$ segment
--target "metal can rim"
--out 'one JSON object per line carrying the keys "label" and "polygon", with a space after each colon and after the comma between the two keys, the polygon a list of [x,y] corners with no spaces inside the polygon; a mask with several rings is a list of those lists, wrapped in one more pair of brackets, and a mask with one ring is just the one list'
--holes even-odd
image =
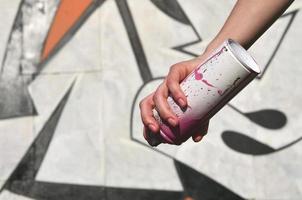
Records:
{"label": "metal can rim", "polygon": [[232,39],[227,39],[225,43],[226,48],[227,48],[236,61],[242,65],[242,67],[251,73],[255,73],[257,74],[261,73],[260,67],[259,65],[246,49],[243,48],[239,43]]}

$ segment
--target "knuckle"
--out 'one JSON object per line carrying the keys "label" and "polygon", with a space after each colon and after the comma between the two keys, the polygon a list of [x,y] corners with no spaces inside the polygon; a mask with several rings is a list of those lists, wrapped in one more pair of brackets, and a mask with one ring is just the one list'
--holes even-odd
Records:
{"label": "knuckle", "polygon": [[177,98],[184,97],[184,95],[179,86],[175,84],[174,84],[170,86],[169,89],[170,92],[173,97],[179,97]]}
{"label": "knuckle", "polygon": [[175,83],[175,82],[172,78],[168,77],[167,76],[166,83],[169,89],[173,87]]}
{"label": "knuckle", "polygon": [[149,121],[148,117],[144,116],[142,116],[142,122],[146,125],[150,124],[149,123]]}
{"label": "knuckle", "polygon": [[160,117],[164,119],[165,120],[169,120],[167,119],[171,117],[171,114],[169,110],[164,108],[165,109],[162,109],[160,113]]}
{"label": "knuckle", "polygon": [[159,96],[158,91],[156,91],[153,97],[153,102],[154,100],[155,104],[157,103],[160,97]]}
{"label": "knuckle", "polygon": [[154,94],[153,99],[155,101],[159,100],[163,95],[162,96],[162,91],[160,87],[158,87]]}
{"label": "knuckle", "polygon": [[146,118],[142,113],[141,117],[141,121],[142,119],[143,124],[146,124]]}
{"label": "knuckle", "polygon": [[139,108],[142,109],[144,107],[146,100],[144,99],[140,101],[139,104]]}
{"label": "knuckle", "polygon": [[140,101],[139,106],[140,109],[142,109],[143,105],[143,101]]}
{"label": "knuckle", "polygon": [[177,67],[177,66],[178,65],[174,64],[170,66],[170,70],[176,69],[174,68]]}
{"label": "knuckle", "polygon": [[161,113],[161,115],[160,115],[162,119],[164,119],[166,122],[170,116],[171,115],[169,115],[166,113]]}
{"label": "knuckle", "polygon": [[176,64],[174,64],[170,67],[169,72],[171,72],[175,71],[178,67],[178,65]]}
{"label": "knuckle", "polygon": [[171,92],[174,98],[181,98],[183,96],[181,92],[177,90],[176,90],[172,92]]}
{"label": "knuckle", "polygon": [[152,122],[152,121],[148,115],[142,114],[141,117],[141,119],[144,125],[147,125]]}
{"label": "knuckle", "polygon": [[169,91],[171,92],[175,92],[175,91],[179,92],[180,87],[178,82],[175,80],[171,78],[167,78],[166,84],[168,88]]}

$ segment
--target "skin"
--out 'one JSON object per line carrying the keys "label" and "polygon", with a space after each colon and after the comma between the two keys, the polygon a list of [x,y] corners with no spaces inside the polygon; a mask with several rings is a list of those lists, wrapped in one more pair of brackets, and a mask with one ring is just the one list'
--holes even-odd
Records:
{"label": "skin", "polygon": [[[168,93],[170,94],[180,107],[187,107],[187,101],[185,96],[181,89],[179,84],[196,66],[207,58],[211,52],[219,46],[226,39],[230,38],[238,42],[246,49],[248,49],[284,12],[294,0],[238,0],[232,10],[226,21],[221,29],[214,39],[210,42],[205,51],[198,57],[190,60],[177,63],[171,66],[168,74],[164,80],[159,86],[156,91],[141,100],[140,104],[141,116],[144,127],[144,136],[147,141],[148,139],[146,136],[146,129],[150,130],[155,134],[159,133],[159,126],[152,113],[153,108],[157,110],[161,118],[169,122],[171,126],[178,126],[178,119],[171,110],[167,102]],[[198,131],[191,137],[195,142],[199,142],[207,132],[209,122],[205,122]]]}

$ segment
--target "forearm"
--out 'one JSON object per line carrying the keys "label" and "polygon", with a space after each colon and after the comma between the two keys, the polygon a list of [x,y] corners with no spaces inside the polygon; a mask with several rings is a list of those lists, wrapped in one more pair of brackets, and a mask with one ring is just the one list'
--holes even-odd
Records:
{"label": "forearm", "polygon": [[230,14],[225,23],[219,32],[213,40],[208,45],[204,54],[206,54],[210,52],[214,49],[218,47],[225,39],[230,38],[235,40],[241,44],[244,48],[248,49],[269,27],[281,16],[294,0],[238,0]]}

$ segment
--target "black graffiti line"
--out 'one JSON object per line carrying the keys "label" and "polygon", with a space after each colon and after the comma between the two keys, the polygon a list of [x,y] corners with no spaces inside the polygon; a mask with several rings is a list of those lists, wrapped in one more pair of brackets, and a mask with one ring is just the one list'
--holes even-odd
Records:
{"label": "black graffiti line", "polygon": [[[174,47],[171,48],[185,54],[191,55],[192,57],[196,57],[200,55],[198,55],[193,53],[186,50],[184,49],[188,46],[190,46],[198,43],[202,41],[202,39],[198,32],[196,28],[190,20],[177,0],[168,0],[164,1],[160,0],[151,0],[152,3],[170,17],[184,24],[189,25],[192,29],[194,33],[197,38],[193,41],[180,45],[178,45]],[[167,5],[174,5],[171,7],[174,7],[174,10],[169,9],[165,7]],[[174,12],[178,12],[179,13],[174,13]]]}
{"label": "black graffiti line", "polygon": [[16,194],[35,199],[42,200],[143,200],[182,200],[183,192],[165,190],[147,189],[121,188],[102,186],[73,184],[55,183],[39,181],[34,181],[26,183],[32,188],[24,192],[21,188],[19,191],[17,187],[10,191]]}
{"label": "black graffiti line", "polygon": [[[180,45],[171,48],[175,50],[176,50],[185,54],[192,55],[190,56],[196,57],[200,55],[198,55],[193,53],[186,50],[184,49],[187,47],[198,43],[202,41],[202,39],[196,28],[184,11],[181,6],[178,2],[179,1],[175,0],[175,3],[176,5],[179,9],[182,14],[186,20],[186,24],[190,26],[192,29],[194,33],[197,38],[196,40]],[[150,1],[155,2],[155,0],[152,0]],[[171,16],[170,14],[169,16]]]}
{"label": "black graffiti line", "polygon": [[[31,145],[17,166],[4,185],[0,190],[0,193],[5,189],[9,190],[14,187],[14,182],[19,183],[23,182],[32,181],[35,179],[36,175],[39,170],[47,152],[49,146],[54,134],[60,118],[73,88],[75,81],[74,81],[58,105],[48,120],[45,124],[41,131]],[[24,191],[27,188],[22,187]]]}
{"label": "black graffiti line", "polygon": [[180,5],[177,0],[151,0],[152,3],[163,12],[170,17],[177,21],[187,25],[190,25],[190,21],[188,17],[187,17],[185,13],[182,9]]}
{"label": "black graffiti line", "polygon": [[183,187],[186,195],[192,197],[192,199],[196,199],[211,200],[221,199],[226,200],[243,200],[243,197],[240,196],[219,183],[212,179],[206,175],[203,174],[188,166],[187,165],[176,160],[174,160],[174,164],[181,181]]}
{"label": "black graffiti line", "polygon": [[142,44],[133,18],[130,9],[126,0],[115,0],[122,18],[123,22],[129,38],[132,49],[134,53],[141,77],[144,83],[148,82],[148,81],[152,80],[152,75]]}
{"label": "black graffiti line", "polygon": [[197,40],[187,43],[174,47],[173,48],[173,49],[178,51],[189,55],[193,57],[198,57],[199,55],[188,51],[184,49],[187,47],[198,43],[202,41],[201,39],[197,39]]}

